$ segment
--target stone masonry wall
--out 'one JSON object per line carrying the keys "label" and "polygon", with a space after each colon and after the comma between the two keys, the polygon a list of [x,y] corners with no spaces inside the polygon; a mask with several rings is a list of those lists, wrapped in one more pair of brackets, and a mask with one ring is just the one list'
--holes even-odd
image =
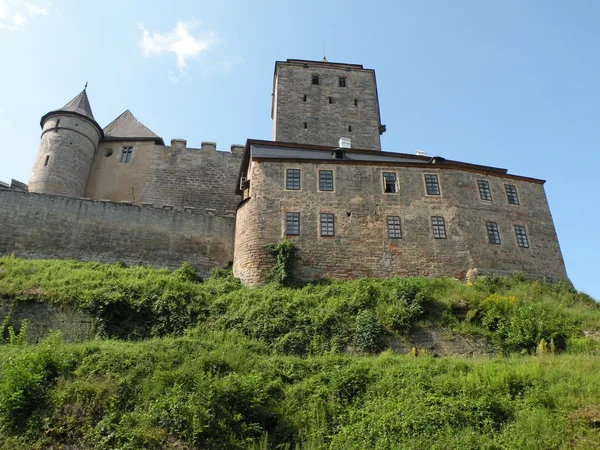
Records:
{"label": "stone masonry wall", "polygon": [[142,199],[143,203],[151,203],[156,206],[169,205],[177,208],[190,207],[195,208],[196,212],[213,214],[226,217],[234,217],[236,209],[241,197],[235,193],[238,174],[243,152],[243,146],[231,146],[231,152],[217,151],[215,143],[202,143],[201,149],[186,148],[184,140],[173,140],[170,147],[154,146]]}
{"label": "stone masonry wall", "polygon": [[[420,275],[431,276],[442,275],[464,277],[470,269],[503,274],[518,270],[533,278],[566,279],[567,275],[542,184],[514,178],[429,166],[425,168],[345,164],[327,164],[261,161],[252,161],[250,198],[241,205],[237,215],[234,272],[245,284],[254,285],[262,283],[272,263],[265,251],[265,245],[277,242],[285,236],[285,212],[300,211],[300,236],[290,236],[299,249],[298,276],[305,279],[328,277],[339,279]],[[335,213],[335,237],[321,237],[319,231],[320,212]],[[301,168],[301,191],[285,191],[285,168]],[[334,170],[334,192],[318,192],[318,169]],[[424,173],[438,174],[442,196],[425,196]],[[401,216],[402,239],[389,239],[387,228],[387,216]],[[383,193],[383,171],[396,173],[399,183],[399,193]],[[445,219],[447,239],[433,239],[431,216],[441,216]],[[501,245],[488,243],[486,221],[497,222],[501,238]],[[525,226],[530,248],[518,248],[513,225]],[[487,180],[491,186],[492,202],[480,200],[477,179]],[[505,183],[516,185],[521,205],[509,205],[504,188]]]}
{"label": "stone masonry wall", "polygon": [[[374,71],[324,63],[288,63],[278,62],[277,66],[274,98],[273,121],[273,140],[283,142],[289,142],[337,147],[340,137],[352,138],[352,148],[381,150],[379,127],[380,123],[378,97]],[[319,84],[312,85],[312,75],[319,75]],[[339,87],[339,77],[346,78],[346,87]]]}
{"label": "stone masonry wall", "polygon": [[234,219],[186,212],[38,194],[9,191],[0,191],[0,222],[2,229],[0,236],[0,255],[13,254],[18,257],[75,259],[86,261],[114,262],[119,260],[129,264],[144,264],[156,267],[178,268],[185,260],[193,265],[202,276],[208,275],[212,267],[228,265],[233,259]]}

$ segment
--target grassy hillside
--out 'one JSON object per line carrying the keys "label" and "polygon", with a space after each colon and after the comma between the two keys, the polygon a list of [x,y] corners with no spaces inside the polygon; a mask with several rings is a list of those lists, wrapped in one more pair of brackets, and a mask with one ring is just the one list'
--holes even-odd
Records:
{"label": "grassy hillside", "polygon": [[[596,336],[600,327],[600,309],[594,301],[565,284],[530,283],[519,278],[483,278],[470,285],[447,279],[389,279],[323,283],[287,288],[271,285],[255,289],[244,288],[225,271],[216,271],[211,278],[200,282],[188,265],[176,271],[65,261],[28,261],[0,258],[0,297],[12,302],[45,302],[74,305],[95,317],[105,340],[65,344],[58,334],[32,346],[10,328],[10,315],[4,319],[4,343],[0,347],[0,448],[48,448],[78,444],[80,448],[253,448],[260,449],[461,448],[598,448],[600,435],[600,366]],[[435,358],[419,349],[402,356],[388,350],[390,339],[403,339],[417,327],[441,327],[490,340],[498,351],[494,358]]]}

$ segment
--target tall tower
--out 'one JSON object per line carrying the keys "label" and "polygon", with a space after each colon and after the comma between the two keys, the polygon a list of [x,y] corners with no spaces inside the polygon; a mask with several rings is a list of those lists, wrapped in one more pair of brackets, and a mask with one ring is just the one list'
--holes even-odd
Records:
{"label": "tall tower", "polygon": [[94,154],[100,140],[103,136],[103,131],[94,118],[85,89],[61,109],[49,112],[42,117],[40,123],[42,128],[41,141],[29,182],[29,191],[34,192],[72,197],[83,197]]}
{"label": "tall tower", "polygon": [[274,74],[272,111],[273,127],[273,140],[278,141],[337,147],[340,137],[350,138],[353,148],[377,150],[381,150],[380,135],[386,128],[381,125],[375,72],[371,69],[364,69],[362,65],[335,63],[330,63],[324,57],[322,61],[311,61],[290,59],[276,62]]}

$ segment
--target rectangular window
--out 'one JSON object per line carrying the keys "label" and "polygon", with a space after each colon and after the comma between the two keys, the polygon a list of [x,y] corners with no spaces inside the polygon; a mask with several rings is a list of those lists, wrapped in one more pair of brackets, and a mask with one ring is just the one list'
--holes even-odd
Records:
{"label": "rectangular window", "polygon": [[319,85],[319,76],[317,75],[312,75],[312,85]]}
{"label": "rectangular window", "polygon": [[286,169],[286,190],[301,190],[301,182],[300,177],[301,173],[300,169]]}
{"label": "rectangular window", "polygon": [[518,205],[519,205],[519,201],[516,188],[514,185],[505,184],[506,193],[508,201],[509,204]]}
{"label": "rectangular window", "polygon": [[307,100],[307,96],[308,95],[304,94],[303,99],[304,102],[308,101]]}
{"label": "rectangular window", "polygon": [[491,222],[486,222],[489,243],[494,244],[501,244],[499,231],[497,223]]}
{"label": "rectangular window", "polygon": [[398,191],[398,184],[397,180],[396,173],[392,172],[383,172],[383,176],[384,192],[387,193],[397,193]]}
{"label": "rectangular window", "polygon": [[388,237],[391,239],[401,239],[402,235],[400,217],[398,216],[387,216]]}
{"label": "rectangular window", "polygon": [[333,170],[319,170],[319,191],[334,191],[333,184]]}
{"label": "rectangular window", "polygon": [[133,148],[132,146],[127,146],[122,148],[122,151],[120,161],[122,163],[128,163],[131,161],[131,157]]}
{"label": "rectangular window", "polygon": [[426,190],[427,195],[441,195],[438,177],[436,174],[424,174],[425,178]]}
{"label": "rectangular window", "polygon": [[334,236],[334,214],[330,213],[320,213],[320,236]]}
{"label": "rectangular window", "polygon": [[514,227],[518,246],[521,248],[529,248],[529,245],[525,227],[519,225],[515,225]]}
{"label": "rectangular window", "polygon": [[51,155],[46,155],[45,162],[44,161],[44,166],[47,166],[49,162],[50,156]]}
{"label": "rectangular window", "polygon": [[446,239],[446,235],[445,222],[443,217],[439,216],[432,216],[431,221],[434,239]]}
{"label": "rectangular window", "polygon": [[477,180],[479,192],[481,200],[491,201],[492,199],[489,183],[487,180]]}
{"label": "rectangular window", "polygon": [[285,235],[300,235],[300,212],[286,212],[286,222]]}
{"label": "rectangular window", "polygon": [[357,107],[358,105],[358,99],[354,99],[354,106]]}
{"label": "rectangular window", "polygon": [[338,79],[339,83],[339,87],[346,87],[346,77],[339,77]]}

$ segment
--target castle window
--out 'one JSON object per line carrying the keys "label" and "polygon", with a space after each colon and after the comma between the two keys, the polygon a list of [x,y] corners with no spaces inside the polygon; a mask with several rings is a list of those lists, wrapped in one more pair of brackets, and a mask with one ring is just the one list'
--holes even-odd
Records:
{"label": "castle window", "polygon": [[339,87],[341,87],[345,88],[346,86],[346,77],[339,77],[338,79],[338,83]]}
{"label": "castle window", "polygon": [[122,150],[120,160],[121,163],[128,163],[132,160],[131,159],[133,148],[132,146],[126,146],[122,148]]}
{"label": "castle window", "polygon": [[308,95],[304,94],[303,99],[304,102],[308,101],[307,100],[307,96]]}
{"label": "castle window", "polygon": [[51,155],[47,155],[45,159],[44,166],[47,166],[49,162],[50,156]]}
{"label": "castle window", "polygon": [[519,205],[519,201],[516,188],[514,185],[505,184],[505,188],[508,201],[509,204],[515,205]]}
{"label": "castle window", "polygon": [[333,191],[333,170],[319,170],[319,191]]}
{"label": "castle window", "polygon": [[425,174],[425,179],[426,191],[427,195],[441,195],[441,194],[438,177],[436,174]]}
{"label": "castle window", "polygon": [[334,236],[334,214],[330,213],[320,213],[320,236]]}
{"label": "castle window", "polygon": [[312,75],[312,85],[319,85],[319,76],[317,75]]}
{"label": "castle window", "polygon": [[396,173],[392,172],[383,172],[383,183],[384,193],[398,193],[398,181],[396,175]]}
{"label": "castle window", "polygon": [[300,235],[300,212],[286,212],[286,222],[285,235]]}
{"label": "castle window", "polygon": [[388,238],[393,239],[401,239],[402,235],[400,217],[398,216],[387,216]]}
{"label": "castle window", "polygon": [[481,200],[490,201],[492,200],[491,192],[489,184],[490,183],[486,180],[477,180],[480,197]]}
{"label": "castle window", "polygon": [[354,99],[354,106],[357,107],[358,105],[358,99]]}
{"label": "castle window", "polygon": [[498,227],[497,223],[491,222],[486,222],[486,226],[487,230],[489,243],[494,244],[501,244],[500,236]]}
{"label": "castle window", "polygon": [[329,104],[333,104],[334,102],[334,98],[330,96],[328,99],[329,100]]}
{"label": "castle window", "polygon": [[348,132],[352,132],[352,126],[348,126]]}
{"label": "castle window", "polygon": [[300,177],[301,173],[300,169],[286,169],[286,190],[301,190],[301,184]]}
{"label": "castle window", "polygon": [[304,122],[304,128],[306,131],[307,128],[307,124],[308,126],[307,122]]}
{"label": "castle window", "polygon": [[431,221],[434,239],[446,239],[446,235],[445,222],[443,217],[439,216],[432,216]]}
{"label": "castle window", "polygon": [[518,246],[521,248],[529,248],[529,245],[525,227],[519,225],[515,225],[514,227]]}

